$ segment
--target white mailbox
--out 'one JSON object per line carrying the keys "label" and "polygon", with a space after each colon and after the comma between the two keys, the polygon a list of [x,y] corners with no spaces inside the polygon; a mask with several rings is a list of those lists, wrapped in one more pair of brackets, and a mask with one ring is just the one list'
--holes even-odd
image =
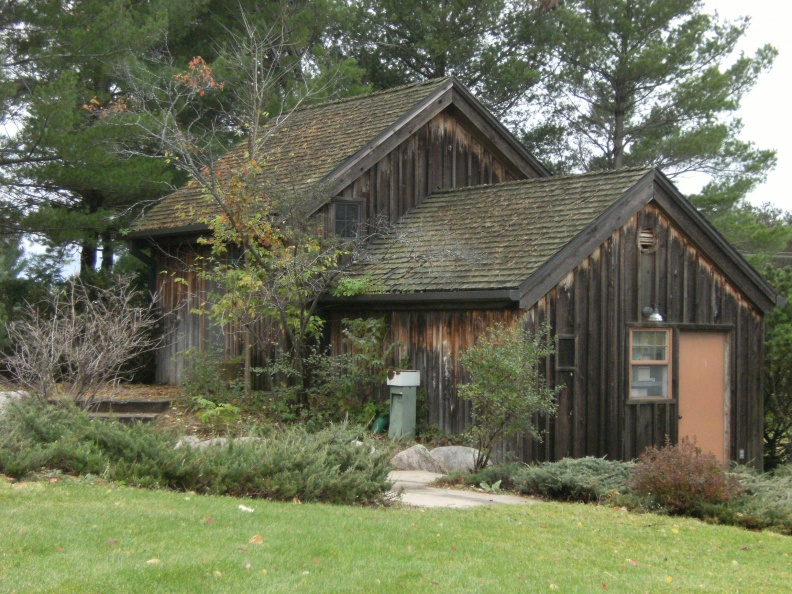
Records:
{"label": "white mailbox", "polygon": [[420,385],[420,371],[416,370],[389,370],[388,374],[387,385],[391,386],[412,387],[416,387]]}

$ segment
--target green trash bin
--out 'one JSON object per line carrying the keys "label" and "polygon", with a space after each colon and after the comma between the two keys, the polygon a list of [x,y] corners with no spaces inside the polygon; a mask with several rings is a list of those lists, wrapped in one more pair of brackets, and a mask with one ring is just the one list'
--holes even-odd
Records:
{"label": "green trash bin", "polygon": [[420,382],[420,372],[415,370],[389,370],[387,383],[390,387],[390,422],[387,436],[392,439],[412,440],[415,436],[416,414],[416,389]]}

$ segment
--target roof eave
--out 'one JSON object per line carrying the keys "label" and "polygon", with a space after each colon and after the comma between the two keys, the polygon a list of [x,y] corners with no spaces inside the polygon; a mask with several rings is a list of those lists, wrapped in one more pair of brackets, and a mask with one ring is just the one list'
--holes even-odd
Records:
{"label": "roof eave", "polygon": [[453,84],[453,90],[459,94],[464,100],[467,106],[471,109],[499,134],[499,138],[506,142],[511,150],[515,151],[519,156],[531,164],[534,169],[540,174],[540,177],[549,177],[553,175],[551,171],[523,146],[505,126],[462,84],[456,78],[452,78]]}
{"label": "roof eave", "polygon": [[[515,138],[455,77],[449,77],[447,81],[441,85],[373,139],[321,179],[319,183],[326,186],[330,195],[335,195],[382,157],[380,147],[392,148],[390,142],[398,142],[412,133],[450,105],[454,104],[475,123],[483,123],[482,132],[492,141],[485,128],[491,127],[506,149],[506,157],[528,177],[531,177],[521,164],[520,160],[528,163],[533,173],[538,172],[540,177],[548,177],[553,174]],[[319,210],[320,206],[313,211]]]}
{"label": "roof eave", "polygon": [[206,224],[199,223],[197,224],[186,225],[179,227],[163,227],[148,229],[137,230],[129,233],[124,237],[128,240],[147,239],[154,239],[164,237],[170,237],[205,234],[211,231]]}
{"label": "roof eave", "polygon": [[323,296],[320,303],[324,306],[385,306],[404,305],[415,306],[428,305],[437,306],[441,305],[458,306],[465,305],[486,304],[491,307],[495,305],[508,306],[516,306],[519,302],[519,292],[514,289],[492,289],[488,290],[431,291],[422,292],[367,294],[348,297]]}
{"label": "roof eave", "polygon": [[[407,112],[321,179],[319,183],[327,186],[332,194],[336,194],[351,181],[350,176],[355,177],[367,169],[370,165],[367,161],[379,159],[378,149],[403,131],[408,135],[429,119],[447,107],[451,102],[450,92],[454,85],[455,79],[449,77],[449,79],[420,101]],[[424,116],[416,121],[419,115]]]}

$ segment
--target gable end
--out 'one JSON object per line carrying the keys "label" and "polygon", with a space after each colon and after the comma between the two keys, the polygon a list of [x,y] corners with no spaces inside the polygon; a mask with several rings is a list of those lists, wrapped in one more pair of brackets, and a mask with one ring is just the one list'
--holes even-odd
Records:
{"label": "gable end", "polygon": [[527,178],[551,176],[551,172],[523,147],[511,133],[478,102],[462,84],[452,77],[443,85],[421,101],[411,110],[392,124],[326,176],[321,183],[327,187],[329,194],[336,195],[436,116],[451,106],[457,109],[469,123],[467,127],[475,129],[515,171]]}
{"label": "gable end", "polygon": [[727,278],[761,310],[765,313],[769,312],[778,304],[779,296],[756,271],[681,194],[665,175],[657,170],[655,178],[654,202],[690,239],[714,264],[723,275]]}
{"label": "gable end", "polygon": [[618,199],[585,229],[577,235],[562,249],[549,259],[538,269],[519,287],[520,308],[529,308],[563,279],[583,260],[620,228],[639,210],[651,201],[654,171],[650,171]]}

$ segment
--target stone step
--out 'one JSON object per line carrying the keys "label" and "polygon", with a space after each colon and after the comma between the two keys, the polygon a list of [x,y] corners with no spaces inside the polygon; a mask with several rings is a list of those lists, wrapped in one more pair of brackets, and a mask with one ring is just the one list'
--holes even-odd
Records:
{"label": "stone step", "polygon": [[90,412],[88,416],[95,419],[114,420],[125,423],[140,422],[152,422],[160,413],[158,412]]}
{"label": "stone step", "polygon": [[168,409],[171,405],[173,401],[166,399],[141,399],[137,400],[133,399],[101,400],[93,402],[90,408],[92,412],[105,413],[103,412],[126,413],[161,413]]}

